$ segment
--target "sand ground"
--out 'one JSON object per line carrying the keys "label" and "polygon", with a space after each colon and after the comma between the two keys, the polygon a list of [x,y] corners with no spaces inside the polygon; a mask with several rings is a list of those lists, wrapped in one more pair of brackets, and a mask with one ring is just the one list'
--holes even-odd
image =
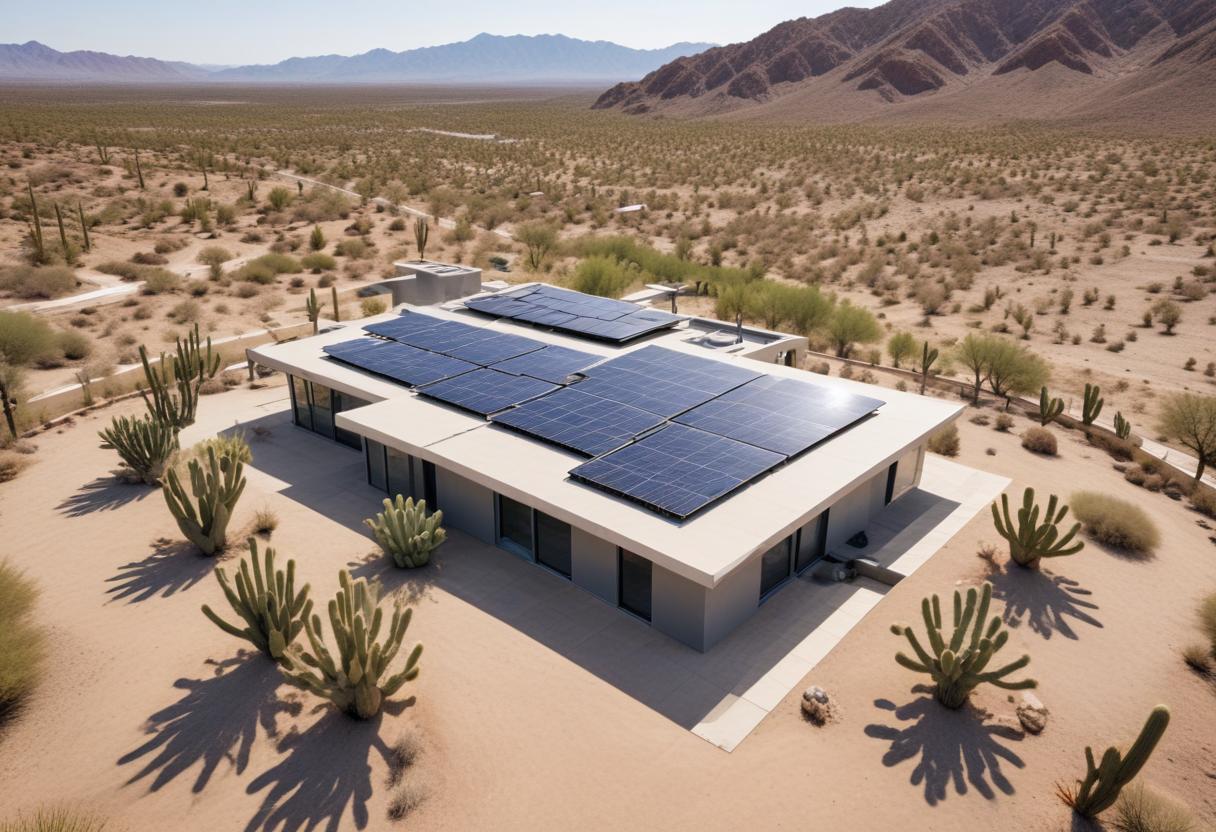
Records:
{"label": "sand ground", "polygon": [[[424,641],[423,670],[406,708],[364,725],[327,711],[317,699],[280,684],[273,667],[207,622],[198,606],[223,604],[211,562],[188,551],[156,491],[112,482],[113,453],[97,448],[96,431],[113,413],[138,411],[136,400],[40,436],[35,465],[0,489],[0,551],[42,586],[39,612],[51,635],[46,677],[25,711],[0,730],[0,816],[57,801],[84,805],[111,817],[114,828],[134,830],[389,829],[386,813],[394,799],[415,805],[402,829],[772,829],[1061,830],[1070,828],[1070,813],[1053,797],[1054,784],[1082,773],[1084,745],[1129,740],[1154,704],[1169,703],[1175,719],[1143,777],[1185,801],[1209,824],[1216,820],[1216,689],[1186,669],[1177,651],[1198,639],[1194,605],[1216,585],[1212,532],[1181,504],[1126,484],[1104,456],[1061,431],[1061,458],[1046,461],[1021,449],[1014,435],[961,421],[962,461],[1045,491],[1099,490],[1137,501],[1162,529],[1162,545],[1152,560],[1135,561],[1093,545],[1037,574],[995,570],[975,554],[980,542],[999,540],[981,513],[922,569],[896,587],[732,754],[721,751],[632,698],[577,655],[531,637],[524,619],[504,612],[520,592],[553,601],[532,611],[560,634],[563,618],[617,613],[541,570],[455,533],[427,572],[405,576],[362,562],[374,548],[358,521],[374,511],[378,495],[362,483],[359,456],[288,425],[284,387],[207,396],[185,442],[231,427],[238,414],[272,430],[252,443],[255,460],[235,525],[247,524],[257,508],[270,507],[281,519],[273,544],[295,558],[318,599],[329,598],[338,568],[353,562],[417,606],[409,638]],[[915,621],[922,595],[977,581],[990,574],[1013,629],[1010,652],[1026,651],[1052,718],[1043,736],[1023,736],[1005,693],[983,689],[971,710],[947,713],[915,688],[920,679],[891,660],[900,644],[887,628],[895,620]],[[839,720],[819,729],[800,718],[797,693],[809,683],[825,686],[839,703]],[[347,453],[346,476],[319,483],[297,475],[308,459],[332,460]],[[388,784],[390,748],[406,736],[421,750],[396,786]]]}

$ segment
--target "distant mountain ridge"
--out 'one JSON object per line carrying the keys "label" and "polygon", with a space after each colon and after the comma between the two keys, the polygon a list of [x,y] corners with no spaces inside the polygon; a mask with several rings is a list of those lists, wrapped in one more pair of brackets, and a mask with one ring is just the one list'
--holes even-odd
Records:
{"label": "distant mountain ridge", "polygon": [[636,79],[683,55],[695,54],[713,45],[701,43],[679,43],[659,49],[634,49],[605,41],[586,41],[562,35],[500,36],[483,33],[467,41],[396,52],[379,48],[355,56],[329,55],[290,58],[279,63],[210,69],[186,63],[86,51],[60,52],[35,41],[19,44],[0,44],[0,80],[157,83],[188,82],[261,83],[418,83],[596,82]]}

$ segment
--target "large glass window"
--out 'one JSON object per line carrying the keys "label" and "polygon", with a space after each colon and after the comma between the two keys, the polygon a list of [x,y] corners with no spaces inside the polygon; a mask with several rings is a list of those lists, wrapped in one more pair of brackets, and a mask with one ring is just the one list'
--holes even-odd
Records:
{"label": "large glass window", "polygon": [[310,385],[312,396],[312,422],[314,431],[330,439],[334,439],[334,413],[331,398],[331,390],[323,385],[312,383]]}
{"label": "large glass window", "polygon": [[648,621],[652,619],[652,562],[647,559],[620,548],[618,570],[618,606]]}
{"label": "large glass window", "polygon": [[409,455],[390,447],[387,451],[387,491],[394,499],[397,494],[412,498],[413,494],[411,476],[411,459]]}
{"label": "large glass window", "polygon": [[535,511],[536,535],[536,555],[537,561],[566,577],[571,577],[572,569],[571,546],[571,526],[542,512]]}
{"label": "large glass window", "polygon": [[291,389],[295,424],[312,431],[312,423],[309,390],[307,381],[297,376],[292,376],[291,383]]}
{"label": "large glass window", "polygon": [[[338,391],[333,391],[333,411],[335,415],[342,412],[365,406],[368,402]],[[338,427],[335,423],[335,438],[342,443],[356,449],[361,448],[361,439],[359,435]]]}
{"label": "large glass window", "polygon": [[366,443],[366,448],[365,452],[369,484],[382,491],[389,492],[387,476],[386,455],[384,445],[369,439]]}
{"label": "large glass window", "polygon": [[795,559],[795,572],[800,573],[825,554],[826,537],[828,518],[828,513],[826,510],[801,529],[798,536],[798,546]]}
{"label": "large glass window", "polygon": [[533,542],[532,511],[530,507],[500,495],[499,500],[499,544],[528,558],[533,559]]}
{"label": "large glass window", "polygon": [[791,570],[790,555],[791,541],[789,537],[766,551],[762,557],[760,597],[762,599],[768,595],[784,582],[790,576]]}

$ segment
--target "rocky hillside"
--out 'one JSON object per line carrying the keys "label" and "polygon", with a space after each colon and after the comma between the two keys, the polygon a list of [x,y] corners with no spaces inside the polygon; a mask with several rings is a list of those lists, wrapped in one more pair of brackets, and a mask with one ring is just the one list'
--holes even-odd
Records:
{"label": "rocky hillside", "polygon": [[165,61],[135,56],[121,56],[88,50],[61,52],[36,41],[30,41],[23,44],[0,44],[0,80],[47,81],[65,82],[70,81],[176,82],[197,80],[208,75],[205,70],[186,63]]}
{"label": "rocky hillside", "polygon": [[[636,83],[620,83],[602,94],[593,106],[635,113],[663,112],[696,115],[749,109],[772,115],[786,108],[791,115],[837,121],[878,116],[885,110],[916,111],[917,103],[937,99],[926,110],[944,107],[947,99],[957,96],[959,105],[980,113],[991,111],[1013,116],[1060,116],[1107,96],[1107,105],[1157,86],[1175,95],[1192,86],[1205,103],[1213,97],[1208,84],[1216,67],[1216,2],[1205,0],[894,0],[874,9],[844,9],[822,16],[785,22],[749,42],[720,47],[670,62]],[[1052,81],[1048,86],[1027,78],[1039,72]]]}

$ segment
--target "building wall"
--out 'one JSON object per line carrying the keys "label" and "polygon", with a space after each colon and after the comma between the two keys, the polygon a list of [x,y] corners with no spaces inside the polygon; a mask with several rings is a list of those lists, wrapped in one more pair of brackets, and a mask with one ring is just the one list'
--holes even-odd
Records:
{"label": "building wall", "polygon": [[883,468],[866,480],[856,486],[853,490],[836,501],[830,509],[827,543],[829,552],[837,548],[856,533],[865,529],[872,517],[885,506],[885,499],[888,468]]}
{"label": "building wall", "polygon": [[437,466],[436,473],[436,488],[439,507],[444,512],[444,522],[492,546],[496,543],[494,494],[491,490]]}
{"label": "building wall", "polygon": [[757,554],[725,577],[713,588],[706,591],[706,599],[704,625],[704,644],[700,649],[707,650],[755,613],[759,606],[759,595],[761,576],[761,553]]}
{"label": "building wall", "polygon": [[653,563],[652,568],[652,597],[651,622],[653,627],[698,650],[706,650],[706,600],[708,594],[706,588]]}
{"label": "building wall", "polygon": [[616,546],[577,527],[571,527],[572,581],[608,603],[616,606],[618,602],[618,554]]}

